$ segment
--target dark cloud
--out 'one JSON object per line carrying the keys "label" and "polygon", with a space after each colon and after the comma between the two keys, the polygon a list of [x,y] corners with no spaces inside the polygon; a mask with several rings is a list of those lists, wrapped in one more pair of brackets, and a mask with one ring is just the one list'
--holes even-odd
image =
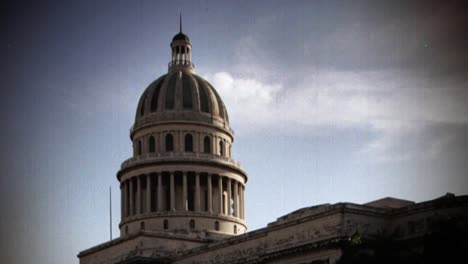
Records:
{"label": "dark cloud", "polygon": [[468,4],[464,1],[351,1],[331,1],[326,4],[311,4],[298,8],[293,4],[287,6],[278,14],[259,18],[254,26],[246,30],[248,37],[240,40],[239,53],[244,54],[249,50],[258,59],[257,64],[271,69],[273,65],[280,69],[299,69],[307,65],[332,68],[339,70],[377,70],[395,68],[410,70],[428,71],[433,74],[443,74],[457,72],[467,73],[468,54],[466,48],[468,44],[468,38],[465,32],[468,27]]}

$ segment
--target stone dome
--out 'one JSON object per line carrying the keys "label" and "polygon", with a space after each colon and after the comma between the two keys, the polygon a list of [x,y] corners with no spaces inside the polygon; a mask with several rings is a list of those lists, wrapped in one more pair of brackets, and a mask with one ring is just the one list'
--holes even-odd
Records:
{"label": "stone dome", "polygon": [[209,82],[194,73],[190,71],[176,70],[178,71],[170,71],[151,83],[143,93],[138,103],[135,121],[135,125],[157,121],[161,122],[176,121],[191,121],[207,123],[223,127],[229,130],[229,120],[226,108],[218,93]]}
{"label": "stone dome", "polygon": [[190,41],[188,37],[188,36],[181,32],[180,32],[174,36],[172,40],[173,41],[182,40],[190,42],[188,41]]}

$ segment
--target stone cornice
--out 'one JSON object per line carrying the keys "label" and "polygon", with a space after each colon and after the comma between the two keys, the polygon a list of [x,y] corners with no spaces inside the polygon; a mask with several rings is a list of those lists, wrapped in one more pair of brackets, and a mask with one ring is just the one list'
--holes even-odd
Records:
{"label": "stone cornice", "polygon": [[[231,139],[234,143],[234,132],[222,119],[213,117],[209,114],[200,112],[190,113],[178,113],[176,112],[172,113],[155,113],[139,121],[132,126],[130,130],[130,137],[133,141],[133,137],[136,132],[145,129],[157,126],[170,125],[192,125],[206,127],[217,130],[222,133],[226,133]],[[218,123],[224,125],[215,125]]]}
{"label": "stone cornice", "polygon": [[240,165],[240,163],[219,158],[212,154],[213,158],[209,159],[200,157],[204,155],[200,153],[198,158],[195,152],[195,154],[191,156],[183,156],[178,155],[170,156],[150,157],[136,158],[132,158],[124,162],[121,167],[121,170],[118,171],[116,176],[119,181],[122,175],[123,174],[134,169],[146,167],[156,165],[169,165],[174,164],[181,165],[185,164],[194,165],[205,165],[218,167],[223,168],[227,168],[232,171],[240,174],[245,178],[245,182],[247,182],[248,178],[246,173]]}

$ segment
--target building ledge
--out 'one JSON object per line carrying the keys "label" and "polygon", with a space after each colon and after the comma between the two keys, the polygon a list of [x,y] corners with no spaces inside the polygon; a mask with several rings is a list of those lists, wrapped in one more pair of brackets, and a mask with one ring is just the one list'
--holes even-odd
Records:
{"label": "building ledge", "polygon": [[205,243],[209,243],[217,240],[212,239],[205,236],[200,236],[195,233],[185,234],[179,234],[170,232],[150,231],[144,230],[140,230],[138,233],[130,234],[126,236],[119,237],[110,241],[106,242],[100,244],[82,251],[77,255],[79,258],[116,245],[143,236],[148,237],[168,239],[175,240],[182,240],[194,242]]}
{"label": "building ledge", "polygon": [[233,170],[242,174],[247,182],[247,175],[242,166],[240,162],[234,160],[226,157],[206,153],[192,152],[170,152],[166,153],[148,153],[140,155],[139,156],[130,158],[123,162],[121,166],[121,170],[117,174],[117,178],[119,179],[121,174],[129,169],[136,167],[143,166],[158,164],[163,164],[165,165],[175,163],[179,164],[183,163],[194,164],[192,163],[199,164],[213,165],[227,167]]}
{"label": "building ledge", "polygon": [[139,214],[127,217],[120,222],[119,227],[123,225],[131,222],[154,218],[169,218],[174,217],[195,218],[193,217],[216,219],[232,222],[239,224],[247,228],[245,221],[243,219],[232,216],[207,212],[185,211],[163,211],[159,212],[155,212]]}

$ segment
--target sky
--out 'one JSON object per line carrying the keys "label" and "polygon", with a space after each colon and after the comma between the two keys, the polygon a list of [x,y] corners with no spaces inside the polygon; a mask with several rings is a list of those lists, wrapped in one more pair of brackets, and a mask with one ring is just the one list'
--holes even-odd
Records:
{"label": "sky", "polygon": [[246,220],[250,231],[261,228],[281,216],[300,208],[326,203],[349,202],[360,204],[388,196],[421,202],[439,197],[449,192],[459,195],[468,195],[468,37],[468,4],[464,1],[370,1],[72,1],[2,2],[0,65],[1,174],[0,179],[0,262],[5,263],[78,263],[77,252],[109,240],[109,185],[112,189],[114,238],[118,233],[120,193],[116,174],[121,163],[132,155],[129,130],[133,123],[138,99],[151,82],[166,72],[170,56],[169,42],[178,31],[179,12],[183,13],[183,30],[190,38],[193,46],[192,57],[197,73],[211,82],[224,100],[235,135],[233,157],[242,163],[249,176],[245,192]]}

